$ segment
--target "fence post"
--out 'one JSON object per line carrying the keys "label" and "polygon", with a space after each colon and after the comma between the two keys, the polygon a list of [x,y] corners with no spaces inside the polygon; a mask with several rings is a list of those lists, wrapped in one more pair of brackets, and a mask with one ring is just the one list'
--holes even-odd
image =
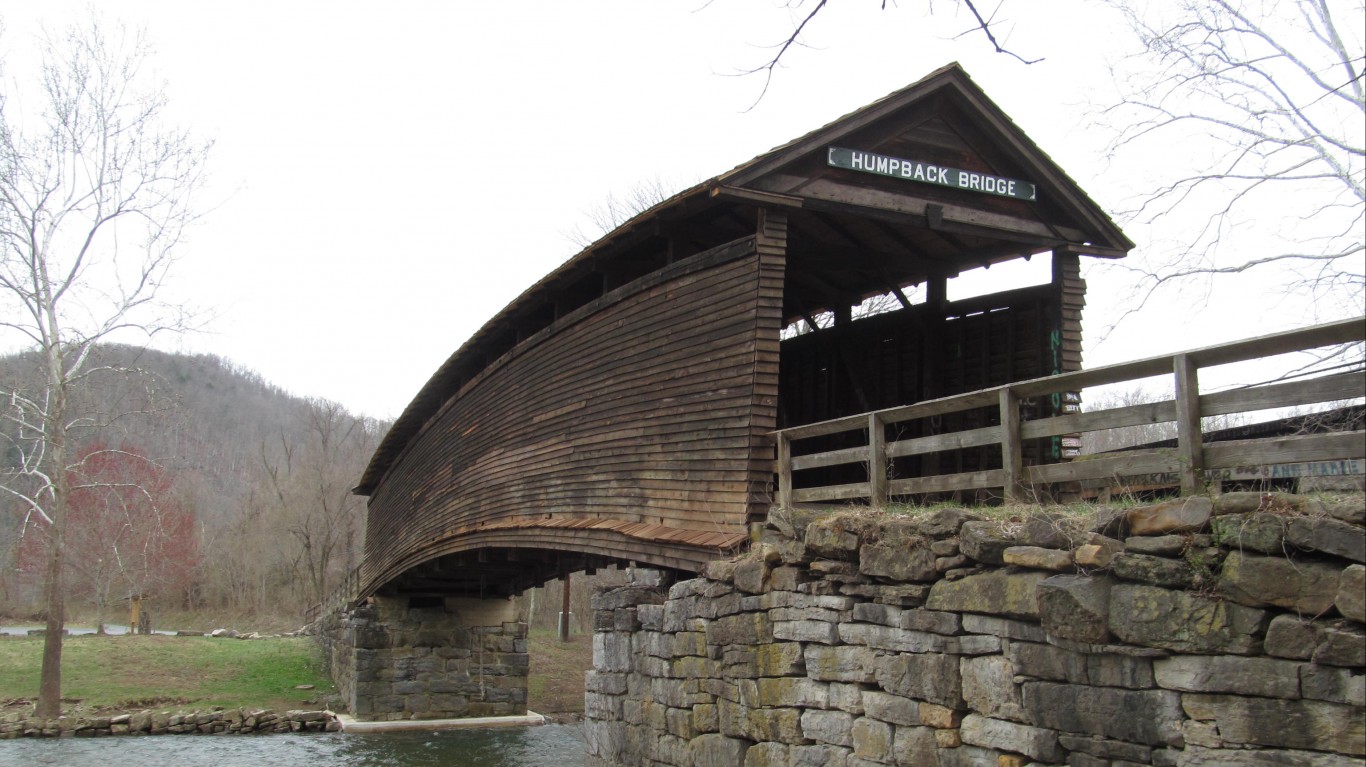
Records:
{"label": "fence post", "polygon": [[778,491],[776,500],[778,508],[787,508],[791,507],[792,489],[792,465],[790,440],[787,434],[780,431],[777,436],[778,472]]}
{"label": "fence post", "polygon": [[1203,489],[1204,473],[1201,414],[1199,400],[1198,367],[1186,354],[1176,354],[1173,359],[1178,436],[1178,454],[1180,482],[1180,491],[1183,496],[1197,494]]}
{"label": "fence post", "polygon": [[877,413],[870,413],[868,417],[868,473],[870,493],[870,504],[875,507],[886,507],[888,496],[885,428],[884,423]]}
{"label": "fence post", "polygon": [[1004,387],[999,391],[1002,461],[1002,466],[1006,475],[1004,486],[1005,500],[1012,502],[1024,501],[1022,478],[1022,452],[1020,436],[1020,421],[1019,398],[1010,387]]}

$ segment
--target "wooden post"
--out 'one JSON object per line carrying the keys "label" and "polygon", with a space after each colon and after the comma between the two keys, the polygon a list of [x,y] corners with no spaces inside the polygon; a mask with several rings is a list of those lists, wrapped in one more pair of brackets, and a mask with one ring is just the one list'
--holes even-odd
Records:
{"label": "wooden post", "polygon": [[1020,413],[1018,397],[1010,387],[1000,389],[999,398],[1002,458],[1002,465],[1006,475],[1004,486],[1005,500],[1012,502],[1024,501],[1023,482],[1022,449],[1020,435]]}
{"label": "wooden post", "polygon": [[868,417],[868,473],[870,492],[870,504],[875,507],[885,507],[888,501],[888,483],[886,454],[885,427],[883,421],[877,413],[870,413]]}
{"label": "wooden post", "polygon": [[1174,355],[1175,400],[1178,434],[1178,454],[1181,495],[1193,495],[1203,491],[1204,473],[1201,415],[1199,400],[1198,369],[1194,361],[1184,354]]}
{"label": "wooden post", "polygon": [[558,629],[560,642],[567,642],[569,638],[570,591],[571,581],[570,573],[566,572],[563,579],[562,586],[562,607]]}
{"label": "wooden post", "polygon": [[[947,295],[947,278],[941,274],[933,274],[925,281],[926,303],[922,309],[922,314],[925,318],[922,334],[923,345],[920,357],[919,371],[921,382],[918,397],[922,401],[935,399],[948,394],[942,383],[941,371],[948,369],[944,348],[944,338],[946,329]],[[940,474],[942,465],[947,463],[948,453],[936,452],[918,456],[918,476],[932,476]],[[928,436],[940,431],[934,426],[936,419],[923,419],[914,436]]]}
{"label": "wooden post", "polygon": [[776,500],[778,508],[790,508],[792,501],[792,466],[790,440],[785,433],[780,432],[777,436],[778,470],[778,491]]}

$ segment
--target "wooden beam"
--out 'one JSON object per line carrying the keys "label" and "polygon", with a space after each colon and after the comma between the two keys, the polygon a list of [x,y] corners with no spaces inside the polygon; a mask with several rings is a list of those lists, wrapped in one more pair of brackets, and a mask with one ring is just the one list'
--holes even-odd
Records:
{"label": "wooden beam", "polygon": [[885,508],[888,498],[888,481],[885,429],[885,424],[876,412],[868,415],[868,437],[867,460],[871,505],[877,508]]}
{"label": "wooden beam", "polygon": [[1111,455],[1095,457],[1087,460],[1027,467],[1030,484],[1046,484],[1075,481],[1085,479],[1110,479],[1136,475],[1176,471],[1178,461],[1174,449],[1156,449],[1143,451],[1128,451]]}
{"label": "wooden beam", "polygon": [[744,202],[764,206],[791,209],[800,209],[804,206],[802,197],[733,186],[723,185],[711,188],[709,193],[712,198],[728,201]]}
{"label": "wooden beam", "polygon": [[831,466],[866,463],[868,454],[866,445],[795,456],[790,457],[791,470],[800,471]]}
{"label": "wooden beam", "polygon": [[1007,501],[1016,502],[1024,501],[1022,450],[1020,434],[1020,416],[1019,399],[1010,387],[1003,387],[999,393],[1002,463],[1005,474],[1004,492]]}
{"label": "wooden beam", "polygon": [[1001,426],[988,426],[971,429],[900,440],[888,444],[886,450],[888,455],[894,458],[928,454],[998,444],[1002,442]]}
{"label": "wooden beam", "polygon": [[1173,400],[1160,401],[1093,412],[1079,413],[1032,420],[1022,424],[1022,439],[1034,439],[1063,435],[1071,433],[1095,431],[1175,421],[1177,417]]}
{"label": "wooden beam", "polygon": [[792,474],[793,468],[791,450],[791,438],[786,434],[780,432],[777,436],[777,448],[778,490],[776,499],[777,505],[781,508],[789,508],[792,504]]}
{"label": "wooden beam", "polygon": [[[901,224],[934,231],[1041,245],[1048,249],[1071,243],[1069,236],[1084,237],[1080,231],[1052,231],[1041,222],[998,213],[991,213],[959,205],[942,204],[904,195],[895,195],[870,189],[851,187],[825,182],[817,182],[807,187],[808,196],[803,200],[803,209],[826,211]],[[936,215],[937,224],[932,226],[928,208],[932,205],[942,207],[942,220]]]}
{"label": "wooden beam", "polygon": [[1003,487],[1005,480],[1005,471],[998,469],[916,478],[899,479],[889,482],[890,494],[895,495],[905,495]]}
{"label": "wooden beam", "polygon": [[868,482],[813,488],[805,488],[792,491],[793,503],[815,503],[858,498],[868,498],[870,494]]}
{"label": "wooden beam", "polygon": [[1126,249],[1096,245],[1087,243],[1067,243],[1054,248],[1054,252],[1059,255],[1090,256],[1109,259],[1116,259],[1126,257],[1129,251]]}
{"label": "wooden beam", "polygon": [[1366,434],[1360,431],[1317,434],[1293,435],[1271,439],[1247,440],[1211,444],[1205,448],[1205,455],[1207,470],[1245,466],[1335,460],[1348,460],[1366,458]]}
{"label": "wooden beam", "polygon": [[1200,396],[1201,416],[1210,416],[1353,399],[1366,392],[1366,372],[1358,371],[1311,379],[1278,383],[1214,393]]}
{"label": "wooden beam", "polygon": [[1202,491],[1204,483],[1204,466],[1201,417],[1198,386],[1198,369],[1194,361],[1186,354],[1178,354],[1173,359],[1175,383],[1175,397],[1178,433],[1178,452],[1181,495],[1193,495]]}

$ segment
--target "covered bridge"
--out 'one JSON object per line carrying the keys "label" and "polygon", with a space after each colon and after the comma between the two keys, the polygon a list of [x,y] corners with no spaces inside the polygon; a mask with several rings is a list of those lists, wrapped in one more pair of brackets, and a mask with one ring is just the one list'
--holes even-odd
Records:
{"label": "covered bridge", "polygon": [[[356,491],[370,498],[361,594],[507,596],[562,573],[622,560],[687,571],[745,543],[749,523],[763,519],[773,498],[774,430],[1080,368],[1083,289],[1079,257],[1122,258],[1133,243],[955,64],[642,212],[537,282],[483,326],[438,369],[383,439]],[[960,301],[948,301],[946,282],[964,271],[1037,255],[1052,260],[1051,281]],[[964,448],[904,462],[897,471],[989,468],[1000,452]],[[1060,442],[1055,438],[1026,446],[1027,463],[1061,460]],[[864,315],[852,308],[880,294],[897,303],[894,311]],[[1069,403],[1053,400],[1032,404],[1048,416]]]}

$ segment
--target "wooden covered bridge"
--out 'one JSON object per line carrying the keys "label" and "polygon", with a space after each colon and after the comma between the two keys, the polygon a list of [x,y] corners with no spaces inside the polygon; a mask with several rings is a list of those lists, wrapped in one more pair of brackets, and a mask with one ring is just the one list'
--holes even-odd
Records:
{"label": "wooden covered bridge", "polygon": [[[955,64],[891,95],[660,203],[622,225],[525,291],[455,352],[417,395],[379,447],[356,492],[370,497],[362,594],[514,594],[557,575],[617,560],[688,571],[745,543],[748,523],[763,519],[775,495],[775,430],[1079,369],[1084,295],[1080,257],[1122,258],[1133,243]],[[948,301],[946,282],[968,270],[1032,256],[1052,260],[1051,281],[966,300]],[[905,471],[940,473],[999,469],[1000,449],[966,448],[923,457]],[[993,424],[992,413],[979,409],[915,427],[927,432]],[[1063,458],[1062,439],[1042,439],[1025,446],[1022,461],[1043,464]],[[853,308],[874,295],[898,302],[897,310],[863,316]],[[1071,403],[1046,397],[1027,408],[1028,418],[1061,413]]]}
{"label": "wooden covered bridge", "polygon": [[[1279,458],[1298,462],[1346,459],[1328,470],[1360,473],[1366,447],[1362,432],[1280,436],[1272,444],[1203,446],[1200,416],[1359,397],[1366,383],[1359,369],[1316,380],[1204,395],[1197,382],[1203,366],[1363,338],[1361,319],[1239,344],[1091,370],[1081,370],[1082,257],[1123,258],[1133,243],[956,65],[951,65],[904,89],[643,211],[533,285],[486,324],[442,365],[388,432],[356,490],[370,499],[364,561],[334,605],[325,606],[321,631],[340,691],[355,716],[378,719],[514,714],[526,711],[526,632],[509,597],[561,575],[623,561],[686,573],[741,547],[772,505],[972,492],[1010,498],[1112,473],[1145,473],[1192,490],[1211,472]],[[1073,462],[1070,440],[1080,431],[1173,420],[1182,430],[1176,446]],[[1172,374],[1173,399],[1101,413],[1080,413],[1076,393],[1090,385]],[[1048,263],[1043,281],[950,301],[949,281],[969,270],[1032,257]],[[867,311],[865,300],[882,296],[884,311]]]}

